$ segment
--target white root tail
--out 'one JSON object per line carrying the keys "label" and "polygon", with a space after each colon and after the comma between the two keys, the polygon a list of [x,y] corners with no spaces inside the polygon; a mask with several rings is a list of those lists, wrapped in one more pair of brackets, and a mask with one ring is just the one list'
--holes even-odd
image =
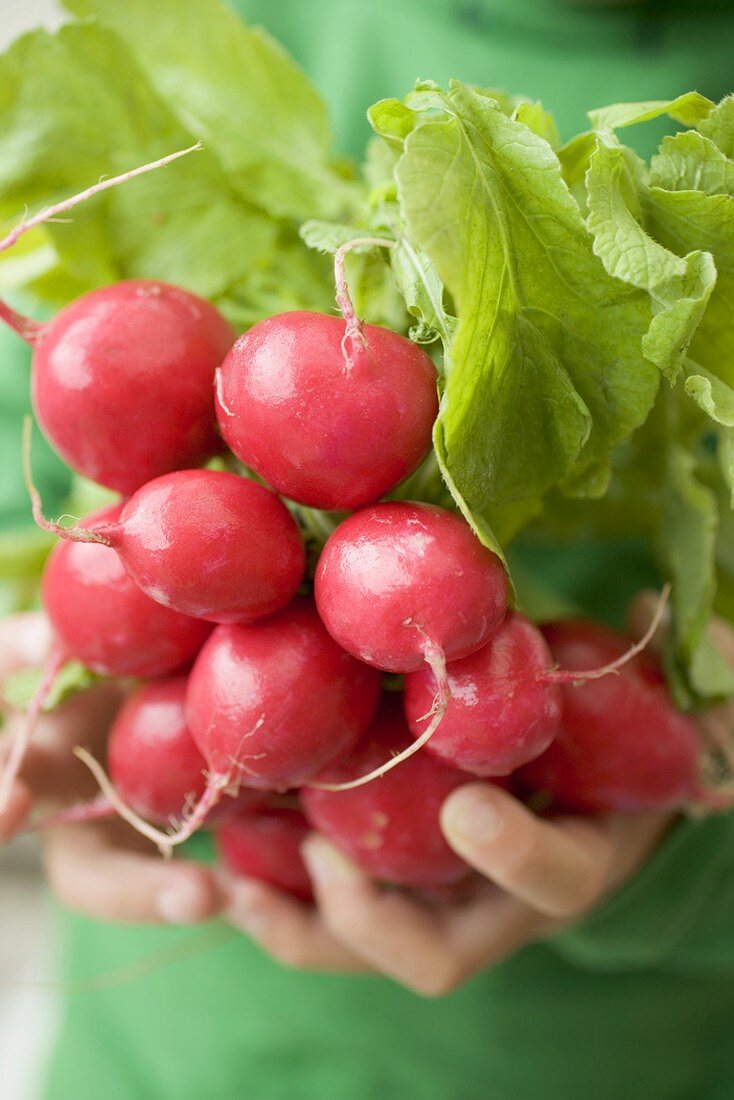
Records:
{"label": "white root tail", "polygon": [[442,649],[427,640],[424,649],[425,661],[430,667],[438,686],[438,690],[432,708],[421,720],[431,719],[430,723],[421,735],[409,746],[372,771],[354,780],[340,783],[309,782],[308,786],[320,790],[336,792],[354,789],[380,778],[421,750],[432,738],[444,717],[451,698],[445,659]]}
{"label": "white root tail", "polygon": [[25,485],[31,501],[33,518],[38,527],[47,532],[71,541],[98,544],[109,546],[113,545],[112,541],[100,532],[76,525],[69,527],[64,527],[58,523],[47,520],[43,513],[42,500],[33,480],[31,464],[31,451],[33,418],[29,415],[23,419],[22,466]]}
{"label": "white root tail", "polygon": [[13,786],[19,775],[38,720],[58,675],[68,660],[66,654],[58,649],[52,651],[44,667],[41,681],[28,708],[23,725],[11,745],[8,758],[0,776],[0,816],[6,810]]}
{"label": "white root tail", "polygon": [[[73,196],[44,208],[32,216],[21,220],[18,224],[0,243],[0,254],[12,247],[23,234],[72,209],[79,204],[98,194],[146,173],[165,166],[178,159],[202,148],[202,142],[197,142],[193,146],[180,150],[111,178],[101,179],[95,184]],[[13,310],[4,303],[0,302],[0,318],[29,343],[34,343],[45,329],[44,325]]]}
{"label": "white root tail", "polygon": [[115,809],[105,796],[100,796],[90,801],[75,804],[43,817],[31,823],[24,832],[31,833],[42,832],[59,826],[109,820],[115,816]]}
{"label": "white root tail", "polygon": [[639,640],[628,648],[625,653],[614,661],[602,667],[586,671],[582,670],[548,669],[538,674],[538,679],[548,683],[569,684],[580,686],[589,681],[599,679],[616,672],[646,648],[654,636],[661,622],[670,593],[671,588],[670,584],[666,584],[663,588],[652,619],[646,632]]}
{"label": "white root tail", "polygon": [[231,776],[217,775],[210,776],[206,790],[190,814],[177,830],[167,833],[153,826],[133,810],[120,796],[102,765],[85,748],[75,747],[74,753],[90,770],[98,783],[103,795],[121,818],[157,846],[164,858],[170,858],[174,848],[188,840],[197,830],[203,826],[210,812],[219,802],[227,789],[231,784]]}
{"label": "white root tail", "polygon": [[370,237],[354,238],[338,248],[334,256],[334,273],[337,305],[345,321],[345,332],[342,342],[342,351],[347,369],[351,369],[354,364],[355,353],[367,347],[364,332],[364,325],[355,312],[346,277],[345,266],[346,254],[359,247],[388,248],[395,248],[395,242],[386,238]]}

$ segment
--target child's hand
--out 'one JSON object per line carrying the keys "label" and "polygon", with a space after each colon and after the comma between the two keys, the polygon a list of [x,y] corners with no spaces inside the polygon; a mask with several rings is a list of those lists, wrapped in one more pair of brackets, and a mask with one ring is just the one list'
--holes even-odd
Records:
{"label": "child's hand", "polygon": [[[310,837],[304,850],[317,895],[317,911],[259,883],[228,881],[230,921],[250,934],[267,951],[285,964],[311,969],[381,972],[422,995],[441,995],[530,942],[545,937],[582,917],[628,880],[650,856],[673,821],[673,815],[611,815],[593,818],[572,817],[541,820],[505,791],[488,784],[473,781],[451,794],[442,809],[442,827],[451,846],[483,877],[472,894],[448,903],[422,902],[404,892],[381,888],[319,835]],[[631,622],[637,635],[643,634],[654,608],[654,598],[642,597],[631,608]],[[703,714],[700,725],[730,729],[734,724],[734,703]],[[716,631],[719,647],[734,661],[734,631],[719,622]]]}
{"label": "child's hand", "polygon": [[614,816],[591,820],[576,818],[541,821],[508,793],[489,784],[471,783],[452,794],[443,807],[442,824],[448,841],[484,878],[468,896],[455,901],[423,902],[403,892],[380,887],[319,835],[310,836],[303,851],[316,888],[317,910],[260,883],[227,879],[229,918],[283,964],[307,969],[379,972],[428,997],[446,994],[474,974],[500,961],[528,942],[544,937],[581,916],[633,874],[650,854],[670,824],[670,817],[657,815]]}
{"label": "child's hand", "polygon": [[[187,923],[208,919],[219,907],[219,896],[210,872],[196,864],[183,862],[165,863],[154,849],[122,822],[61,826],[44,834],[44,851],[49,880],[57,896],[69,908],[96,918],[112,921]],[[40,720],[7,810],[0,818],[0,841],[21,829],[32,807],[43,807],[44,812],[96,795],[96,784],[86,769],[72,754],[74,745],[84,745],[97,755],[103,753],[106,736],[122,697],[117,685],[105,684],[75,698]],[[51,637],[43,615],[16,615],[0,622],[0,684],[13,669],[43,663]],[[3,741],[11,738],[23,716],[9,713],[0,740],[0,764],[4,756]]]}

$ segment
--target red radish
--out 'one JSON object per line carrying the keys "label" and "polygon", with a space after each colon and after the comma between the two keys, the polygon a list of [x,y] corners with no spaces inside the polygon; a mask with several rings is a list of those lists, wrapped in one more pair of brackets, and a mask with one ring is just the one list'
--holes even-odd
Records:
{"label": "red radish", "polygon": [[303,504],[327,510],[350,510],[377,500],[415,470],[431,447],[432,426],[438,411],[436,370],[427,354],[409,340],[385,328],[361,324],[355,316],[344,277],[343,264],[345,250],[359,244],[390,246],[393,242],[363,238],[338,251],[335,263],[338,301],[345,318],[307,312],[288,312],[260,321],[235,343],[217,375],[217,413],[222,434],[232,451],[279,492]]}
{"label": "red radish", "polygon": [[329,632],[342,647],[364,662],[392,673],[413,672],[427,664],[427,651],[439,650],[447,662],[469,655],[486,643],[502,622],[507,610],[507,578],[500,559],[482,545],[465,522],[455,514],[429,504],[406,502],[387,502],[364,509],[346,519],[329,538],[320,557],[315,580],[315,594],[319,612]]}
{"label": "red radish", "polygon": [[[43,603],[55,635],[55,644],[46,664],[41,683],[29,707],[23,729],[12,745],[8,760],[0,778],[0,813],[6,804],[14,781],[18,774],[36,723],[58,673],[69,659],[80,661],[94,671],[106,676],[147,678],[166,675],[190,663],[212,630],[209,624],[163,607],[146,596],[126,573],[117,554],[108,547],[89,542],[64,542],[54,548],[45,567],[42,585]],[[89,530],[91,535],[96,525],[115,523],[122,507],[118,504],[96,512],[82,521],[79,531]]]}
{"label": "red radish", "polygon": [[[419,888],[443,887],[455,883],[469,874],[469,867],[448,845],[439,826],[440,807],[451,792],[469,780],[466,775],[425,753],[413,756],[377,782],[354,789],[335,791],[305,787],[301,793],[302,805],[311,824],[371,875],[386,882]],[[345,782],[374,768],[391,753],[401,753],[410,739],[398,699],[390,699],[385,702],[367,735],[348,759],[320,774],[319,778],[335,784]]]}
{"label": "red radish", "polygon": [[[287,609],[251,625],[219,625],[203,648],[190,675],[186,702],[187,720],[191,734],[206,763],[208,778],[206,789],[184,826],[171,837],[148,825],[128,807],[124,816],[167,854],[200,827],[226,791],[237,791],[241,786],[280,792],[300,785],[333,759],[350,751],[372,719],[380,698],[381,678],[377,672],[355,660],[336,645],[320,622],[311,599],[296,599]],[[113,798],[115,792],[101,767],[81,749],[77,754],[87,763],[107,796]]]}
{"label": "red radish", "polygon": [[[679,809],[698,793],[701,746],[693,720],[673,709],[659,664],[647,652],[632,659],[618,674],[577,686],[563,686],[563,710],[560,733],[545,753],[517,773],[526,789],[548,793],[559,808],[582,812],[626,812]],[[602,662],[617,661],[629,647],[626,638],[596,623],[578,620],[555,623],[543,628],[554,657],[568,670],[586,670]]]}
{"label": "red radish", "polygon": [[313,897],[310,879],[300,851],[300,846],[310,830],[307,820],[301,812],[292,808],[266,807],[250,812],[243,812],[232,816],[216,830],[217,844],[222,860],[233,874],[257,879],[269,883],[306,901],[311,901]]}
{"label": "red radish", "polygon": [[[200,464],[219,449],[214,415],[213,386],[215,372],[234,340],[234,331],[218,311],[201,297],[162,282],[135,279],[93,290],[67,306],[49,324],[41,325],[0,304],[0,317],[33,345],[32,392],[37,418],[53,446],[76,471],[121,493],[130,493],[153,477],[177,468]],[[182,156],[182,152],[100,183],[20,224],[0,245],[0,253],[11,246],[24,232],[93,195]]]}
{"label": "red radish", "polygon": [[[543,675],[554,665],[551,653],[540,631],[523,614],[511,613],[486,645],[469,656],[449,664],[447,670],[450,698],[441,724],[427,744],[427,749],[445,762],[479,776],[508,775],[547,749],[558,731],[561,715],[561,687]],[[429,667],[406,675],[404,702],[409,727],[415,738],[425,730],[428,720],[425,716],[430,709],[437,690],[436,680]]]}
{"label": "red radish", "polygon": [[[108,747],[108,765],[110,777],[120,798],[140,815],[153,822],[162,825],[185,818],[188,812],[200,799],[206,788],[205,762],[190,734],[185,718],[186,677],[177,677],[151,682],[141,687],[123,705],[111,730]],[[259,805],[266,797],[257,791],[243,791],[236,801],[239,809]]]}
{"label": "red radish", "polygon": [[[485,644],[501,625],[507,609],[507,578],[500,558],[482,545],[461,517],[433,505],[408,502],[388,502],[368,507],[347,518],[328,539],[319,561],[315,579],[315,595],[319,612],[329,632],[343,648],[368,664],[393,673],[409,673],[427,665],[433,670],[439,691],[430,713],[431,723],[407,753],[415,752],[434,735],[449,701],[445,662],[465,657]],[[401,755],[387,764],[392,768],[405,757]],[[361,778],[366,783],[378,774]]]}
{"label": "red radish", "polygon": [[[125,571],[118,555],[108,547],[89,543],[65,542],[56,546],[50,555],[43,578],[43,602],[59,646],[67,657],[78,660],[102,675],[151,678],[166,675],[190,663],[212,630],[209,624],[163,607],[143,593]],[[114,505],[87,517],[80,526],[90,530],[116,522],[122,506]]]}
{"label": "red radish", "polygon": [[311,599],[295,600],[288,609],[255,624],[218,626],[196,661],[188,684],[187,711],[190,728],[211,773],[248,786],[271,790],[285,790],[302,784],[330,761],[350,750],[372,720],[381,692],[381,676],[340,649],[324,629]]}
{"label": "red radish", "polygon": [[[271,491],[236,474],[203,470],[182,470],[161,476],[143,486],[123,505],[118,522],[96,526],[92,540],[115,548],[127,572],[147,595],[159,603],[184,614],[217,622],[249,622],[284,608],[295,594],[305,571],[305,551],[297,525],[284,505]],[[90,541],[90,532],[49,523],[42,517],[39,496],[30,485],[38,525],[67,539]]]}
{"label": "red radish", "polygon": [[[93,802],[69,807],[36,824],[35,831],[57,825],[115,817],[121,803],[143,818],[160,825],[183,820],[202,796],[206,787],[205,762],[193,741],[185,720],[186,677],[180,676],[150,682],[142,686],[129,697],[119,712],[110,732],[107,753],[109,775],[117,796],[114,802],[103,796]],[[247,790],[213,810],[210,821],[221,820],[229,814],[260,805],[268,797],[259,791]]]}

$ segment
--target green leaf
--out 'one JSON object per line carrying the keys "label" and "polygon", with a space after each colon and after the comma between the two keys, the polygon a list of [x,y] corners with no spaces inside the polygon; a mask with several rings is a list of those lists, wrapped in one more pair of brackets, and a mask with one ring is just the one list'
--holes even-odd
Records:
{"label": "green leaf", "polygon": [[689,356],[711,374],[717,376],[734,388],[734,256],[734,198],[724,195],[710,195],[695,191],[668,191],[658,187],[651,187],[644,198],[646,220],[651,233],[663,246],[681,255],[693,249],[709,252],[712,256],[717,270],[717,280],[704,315],[690,344]]}
{"label": "green leaf", "polygon": [[[68,25],[53,37],[42,30],[23,37],[0,60],[0,212],[9,220],[19,220],[25,206],[33,210],[86,187],[104,175],[113,175],[194,143],[193,135],[169,112],[130,57],[123,43],[109,31],[92,25]],[[216,297],[242,272],[243,254],[256,258],[271,246],[274,232],[271,220],[235,194],[213,155],[205,150],[114,189],[75,209],[70,224],[50,223],[45,232],[71,275],[91,286],[122,277],[157,277],[178,283],[207,296]]]}
{"label": "green leaf", "polygon": [[[56,678],[44,704],[43,712],[50,712],[72,697],[88,690],[101,682],[102,678],[79,662],[71,661],[64,665]],[[43,668],[24,668],[13,673],[4,680],[1,692],[4,704],[17,710],[25,711],[33,700],[40,686],[43,675]]]}
{"label": "green leaf", "polygon": [[657,387],[656,371],[642,357],[639,343],[650,322],[646,295],[630,291],[608,276],[595,256],[578,208],[562,182],[559,163],[547,143],[521,124],[506,117],[491,101],[456,83],[444,98],[444,118],[420,120],[408,137],[396,170],[403,217],[412,235],[434,264],[458,307],[459,324],[449,350],[450,362],[436,437],[437,451],[467,513],[486,520],[493,506],[536,499],[551,486],[573,473],[583,485],[585,472],[596,477],[612,446],[646,418]]}
{"label": "green leaf", "polygon": [[689,706],[724,698],[734,692],[734,671],[716,652],[711,643],[707,629],[712,612],[716,584],[715,562],[718,515],[715,495],[696,477],[693,457],[680,446],[671,448],[661,496],[661,523],[658,537],[661,555],[668,575],[673,581],[672,605],[673,626],[668,666],[679,703]]}
{"label": "green leaf", "polygon": [[331,134],[326,108],[315,89],[284,49],[263,31],[252,29],[219,0],[130,0],[65,0],[65,6],[76,15],[96,18],[124,38],[147,77],[179,119],[218,158],[230,183],[240,194],[273,215],[302,220],[307,217],[339,217],[354,204],[353,188],[331,164]]}
{"label": "green leaf", "polygon": [[720,101],[706,118],[699,123],[698,128],[701,133],[712,140],[726,157],[734,159],[734,94],[730,94]]}
{"label": "green leaf", "polygon": [[692,130],[663,138],[660,153],[652,158],[650,170],[650,183],[670,191],[693,190],[702,191],[708,194],[734,194],[734,163],[708,137]]}
{"label": "green leaf", "polygon": [[612,130],[647,121],[666,115],[686,126],[696,126],[709,115],[714,106],[713,102],[697,92],[690,92],[671,100],[654,100],[642,102],[617,104],[589,111],[588,115],[595,130]]}
{"label": "green leaf", "polygon": [[696,364],[691,364],[690,371],[685,380],[685,390],[710,417],[718,423],[729,428],[734,427],[734,390],[720,379],[713,375],[709,374]]}
{"label": "green leaf", "polygon": [[[302,225],[299,232],[300,237],[308,247],[325,254],[334,255],[339,248],[360,237],[365,235],[365,231],[352,226],[336,223],[326,222],[312,219]],[[375,246],[367,245],[354,247],[353,252],[363,252],[372,250]]]}
{"label": "green leaf", "polygon": [[526,126],[540,137],[547,141],[553,150],[558,150],[561,144],[560,136],[556,122],[552,114],[544,109],[540,102],[523,102],[518,104],[513,114],[515,120]]}
{"label": "green leaf", "polygon": [[600,257],[609,273],[629,285],[648,292],[651,298],[654,316],[641,344],[646,357],[657,365],[671,382],[675,381],[684,363],[688,347],[704,313],[716,281],[716,270],[711,255],[697,251],[681,258],[655,241],[641,224],[642,211],[638,194],[638,185],[644,187],[644,166],[634,154],[611,137],[598,140],[596,149],[591,158],[586,180],[588,196],[588,226],[594,238],[594,251]]}

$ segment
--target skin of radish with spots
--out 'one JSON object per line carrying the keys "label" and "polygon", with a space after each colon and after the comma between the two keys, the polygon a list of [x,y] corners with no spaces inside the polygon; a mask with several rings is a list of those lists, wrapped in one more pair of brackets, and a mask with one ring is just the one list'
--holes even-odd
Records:
{"label": "skin of radish with spots", "polygon": [[[190,664],[211,632],[211,625],[161,606],[142,592],[126,572],[115,549],[99,544],[64,541],[55,546],[47,562],[42,583],[43,603],[57,641],[69,657],[81,662],[102,675],[149,678],[167,675]],[[90,528],[116,522],[120,514],[120,505],[115,505],[88,516],[80,525]]]}
{"label": "skin of radish with spots", "polygon": [[[451,792],[470,780],[465,774],[444,764],[425,752],[419,752],[377,780],[354,789],[336,792],[326,791],[306,786],[301,793],[302,806],[311,824],[373,877],[389,883],[426,889],[451,885],[469,875],[469,867],[451,849],[444,838],[439,825],[440,807]],[[372,770],[408,745],[410,740],[399,700],[387,698],[369,732],[348,759],[327,769],[317,777],[323,782],[346,782]]]}
{"label": "skin of radish with spots", "polygon": [[[426,745],[426,750],[449,764],[482,777],[508,775],[546,750],[558,732],[561,715],[561,687],[543,682],[537,677],[552,666],[553,658],[541,632],[522,614],[510,613],[500,628],[485,646],[469,656],[449,664],[447,669],[450,694],[447,710],[438,728]],[[430,721],[424,717],[430,710],[437,691],[436,680],[429,668],[406,675],[404,701],[406,716],[411,733],[418,738]]]}
{"label": "skin of radish with spots", "polygon": [[[673,708],[659,664],[649,653],[641,653],[615,673],[579,686],[568,684],[561,686],[563,711],[560,732],[546,752],[518,772],[518,779],[526,790],[545,792],[559,808],[582,812],[630,812],[677,810],[694,796],[698,783],[700,742],[694,722]],[[543,631],[556,661],[563,669],[586,670],[606,665],[622,656],[630,644],[628,639],[605,627],[591,622],[571,620],[545,626]]]}
{"label": "skin of radish with spots", "polygon": [[234,474],[204,470],[183,470],[164,475],[141,487],[123,507],[119,525],[106,532],[137,585],[155,601],[185,614],[215,622],[249,622],[284,608],[295,595],[305,570],[305,551],[298,527],[285,506],[273,493],[254,482]]}
{"label": "skin of radish with spots", "polygon": [[234,331],[214,307],[196,295],[162,282],[132,279],[91,291],[67,306],[47,325],[33,349],[32,394],[35,413],[47,438],[66,462],[81,475],[126,495],[154,477],[175,469],[199,465],[222,448],[216,432],[213,385],[215,372],[233,343]]}
{"label": "skin of radish with spots", "polygon": [[432,426],[438,411],[435,367],[422,349],[397,333],[371,325],[363,326],[367,347],[355,353],[353,365],[346,367],[342,346],[346,326],[342,318],[307,312],[291,312],[263,319],[237,340],[221,367],[217,411],[221,432],[231,450],[281,494],[303,504],[327,510],[351,510],[378,499],[415,470],[430,449]]}
{"label": "skin of radish with spots", "polygon": [[[108,747],[108,768],[111,780],[122,799],[137,813],[154,824],[165,825],[182,819],[184,815],[201,797],[206,786],[205,761],[192,739],[185,720],[186,676],[153,681],[142,686],[128,698],[119,712],[110,732]],[[250,790],[233,799],[227,799],[212,812],[211,821],[232,812],[260,805],[266,796]]]}
{"label": "skin of radish with spots", "polygon": [[329,762],[350,751],[370,723],[379,702],[382,678],[375,670],[355,660],[332,640],[318,617],[313,601],[302,597],[277,614],[249,625],[224,625],[217,627],[192,668],[187,698],[187,715],[190,729],[211,773],[228,776],[245,786],[281,791],[301,785]]}
{"label": "skin of radish with spots", "polygon": [[307,901],[313,901],[311,882],[299,848],[311,830],[304,815],[296,809],[276,807],[266,807],[255,811],[235,814],[217,829],[216,840],[221,858],[227,868],[235,875],[261,880]]}
{"label": "skin of radish with spots", "polygon": [[364,509],[347,518],[327,540],[316,571],[315,595],[321,619],[337,642],[356,657],[383,670],[396,673],[414,672],[423,666],[425,637],[441,648],[447,661],[463,658],[483,646],[501,625],[507,611],[507,578],[500,559],[481,544],[463,519],[437,506],[408,502],[387,502]]}

